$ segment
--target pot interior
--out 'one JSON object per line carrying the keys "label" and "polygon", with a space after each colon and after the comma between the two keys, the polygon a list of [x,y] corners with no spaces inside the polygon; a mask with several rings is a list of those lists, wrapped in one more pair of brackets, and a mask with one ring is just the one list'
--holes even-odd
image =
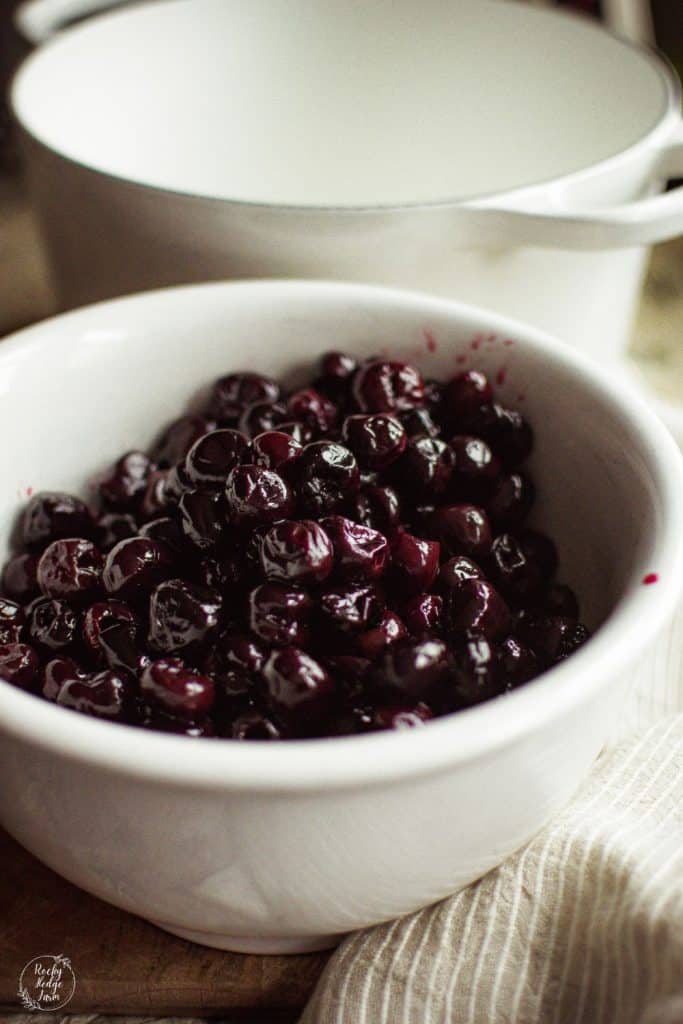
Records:
{"label": "pot interior", "polygon": [[622,42],[585,20],[499,0],[353,0],[167,0],[103,16],[69,31],[31,57],[16,78],[13,97],[16,114],[30,133],[63,155],[98,170],[144,184],[186,193],[261,203],[322,206],[396,205],[472,198],[558,178],[618,154],[649,133],[664,116],[671,102],[669,75],[655,58]]}

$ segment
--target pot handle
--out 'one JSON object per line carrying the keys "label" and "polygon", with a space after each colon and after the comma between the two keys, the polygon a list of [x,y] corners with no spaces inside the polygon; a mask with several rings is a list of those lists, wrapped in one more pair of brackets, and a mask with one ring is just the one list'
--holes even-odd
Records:
{"label": "pot handle", "polygon": [[[533,246],[575,250],[595,250],[644,246],[683,235],[683,184],[667,192],[612,206],[589,208],[542,204],[537,197],[521,199],[508,205],[489,206],[485,201],[462,204],[477,220],[470,225],[477,245],[504,246]],[[664,180],[683,176],[683,120],[678,125],[673,135],[656,155],[650,175],[651,180]]]}
{"label": "pot handle", "polygon": [[72,22],[120,5],[129,0],[27,0],[18,6],[14,14],[14,24],[18,32],[30,43],[35,46],[44,43],[62,28]]}

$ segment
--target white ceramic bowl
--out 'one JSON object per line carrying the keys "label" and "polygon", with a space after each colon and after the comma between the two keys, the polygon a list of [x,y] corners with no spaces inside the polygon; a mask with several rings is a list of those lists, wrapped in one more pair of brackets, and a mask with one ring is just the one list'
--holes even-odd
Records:
{"label": "white ceramic bowl", "polygon": [[[559,542],[562,578],[578,589],[594,638],[567,662],[512,694],[409,732],[275,744],[190,740],[93,720],[47,703],[0,682],[0,820],[21,843],[72,882],[177,934],[217,947],[260,952],[300,951],[332,944],[343,932],[411,911],[468,884],[524,843],[568,800],[591,765],[619,711],[633,666],[646,653],[674,607],[683,580],[683,477],[679,450],[651,412],[636,400],[625,401],[604,375],[581,356],[535,330],[475,309],[415,294],[351,285],[297,282],[266,282],[181,288],[99,305],[32,327],[0,346],[0,428],[7,439],[0,455],[0,536],[6,536],[28,489],[81,489],[90,475],[127,447],[145,445],[191,396],[219,373],[243,367],[297,376],[326,348],[339,347],[361,354],[384,350],[416,360],[428,374],[449,375],[462,366],[457,354],[495,376],[503,369],[502,398],[523,408],[538,432],[532,468],[539,485],[538,519]],[[657,585],[641,585],[648,573],[658,573]]]}

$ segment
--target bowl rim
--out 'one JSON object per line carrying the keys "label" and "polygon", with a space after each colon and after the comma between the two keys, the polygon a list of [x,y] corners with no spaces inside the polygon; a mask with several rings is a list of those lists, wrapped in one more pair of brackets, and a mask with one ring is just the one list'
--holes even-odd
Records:
{"label": "bowl rim", "polygon": [[[154,6],[139,1],[102,13],[95,18],[56,34],[24,59],[12,76],[7,95],[12,113],[26,137],[47,152],[58,157],[73,168],[99,177],[116,186],[147,191],[159,197],[168,196],[178,200],[190,200],[205,204],[225,204],[231,208],[315,216],[336,215],[408,214],[426,210],[452,209],[474,204],[516,201],[532,196],[539,190],[551,188],[563,192],[581,184],[594,176],[598,177],[617,169],[627,157],[666,145],[679,122],[683,92],[680,80],[672,61],[656,47],[635,43],[580,12],[518,4],[517,17],[562,19],[580,23],[589,31],[598,32],[610,38],[613,44],[634,57],[638,56],[648,64],[662,85],[662,108],[654,122],[632,143],[602,159],[588,163],[573,171],[507,188],[460,197],[442,197],[428,200],[397,203],[307,204],[225,197],[190,188],[170,188],[148,179],[113,172],[84,159],[71,156],[61,148],[47,141],[41,132],[30,127],[30,118],[22,107],[21,93],[24,78],[31,74],[32,67],[78,35],[96,30],[112,20],[135,17],[141,12],[158,11],[177,0],[158,0]],[[497,5],[493,0],[486,0],[494,9]]]}
{"label": "bowl rim", "polygon": [[58,330],[64,342],[73,345],[75,336],[113,317],[120,332],[127,322],[139,322],[147,307],[167,311],[174,304],[198,304],[212,296],[224,297],[227,317],[232,296],[257,296],[261,307],[273,308],[279,299],[305,301],[314,296],[318,305],[330,298],[350,304],[361,301],[381,315],[404,311],[443,316],[456,322],[475,320],[484,330],[514,337],[548,362],[571,374],[618,419],[637,427],[641,455],[646,462],[664,514],[649,542],[648,563],[660,574],[657,586],[634,585],[620,598],[608,618],[586,646],[568,660],[507,695],[436,720],[419,729],[335,738],[243,743],[156,733],[73,714],[0,680],[0,733],[59,757],[122,775],[190,788],[271,792],[318,791],[384,784],[437,772],[447,766],[488,756],[577,709],[612,682],[617,671],[626,672],[673,613],[683,585],[683,457],[673,439],[643,399],[629,391],[620,392],[608,372],[580,352],[540,330],[468,304],[404,290],[353,283],[299,280],[251,280],[176,286],[99,303],[49,319],[11,335],[0,347],[0,364],[17,353],[59,342],[51,335]]}

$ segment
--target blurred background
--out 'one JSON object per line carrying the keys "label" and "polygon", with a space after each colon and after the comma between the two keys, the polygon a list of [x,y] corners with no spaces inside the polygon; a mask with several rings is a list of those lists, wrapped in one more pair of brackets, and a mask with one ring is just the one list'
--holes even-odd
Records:
{"label": "blurred background", "polygon": [[[123,0],[0,0],[0,336],[52,313],[54,305],[31,210],[22,186],[20,158],[6,100],[7,88],[18,63],[58,25],[67,26],[100,10],[122,5]],[[639,368],[662,395],[683,401],[683,242],[679,240],[655,248],[631,352]],[[579,11],[587,17],[601,19],[613,31],[636,42],[657,46],[670,60],[683,78],[683,0],[526,0],[539,6],[548,5]]]}

